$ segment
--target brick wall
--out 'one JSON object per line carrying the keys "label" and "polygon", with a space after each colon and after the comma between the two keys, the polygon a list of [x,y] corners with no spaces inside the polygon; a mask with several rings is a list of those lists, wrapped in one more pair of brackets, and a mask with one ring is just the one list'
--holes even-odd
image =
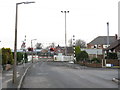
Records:
{"label": "brick wall", "polygon": [[84,63],[82,62],[78,62],[78,64],[85,66],[97,68],[101,68],[102,66],[102,64],[89,63],[85,62]]}
{"label": "brick wall", "polygon": [[119,66],[119,60],[106,60],[106,64],[113,64],[115,66]]}

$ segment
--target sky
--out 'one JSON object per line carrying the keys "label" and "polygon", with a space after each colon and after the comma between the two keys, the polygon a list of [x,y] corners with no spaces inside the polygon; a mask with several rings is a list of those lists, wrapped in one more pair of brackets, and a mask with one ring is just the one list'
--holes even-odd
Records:
{"label": "sky", "polygon": [[[17,40],[17,49],[20,49],[23,40],[24,40],[26,34],[26,47],[30,47],[31,45],[31,40],[34,39],[38,39],[32,42],[34,47],[37,42],[39,43],[43,43],[45,47],[46,46],[49,45],[54,42],[56,46],[57,45],[64,46],[65,44],[65,14],[60,12],[66,10],[70,12],[66,14],[66,16],[67,44],[68,46],[68,40],[72,38],[73,35],[75,35],[75,39],[81,39],[88,43],[92,40],[98,36],[106,36],[107,34],[107,24],[105,23],[109,22],[109,35],[111,36],[115,36],[113,35],[118,34],[118,4],[119,0],[32,0],[36,3],[28,4],[22,4],[18,6],[18,25],[17,29],[18,33]],[[0,35],[0,48],[4,47],[14,49],[15,28],[15,19],[16,3],[23,2],[25,2],[26,0],[7,0],[1,0],[0,7]],[[27,2],[28,1],[32,1],[30,0],[27,0]]]}

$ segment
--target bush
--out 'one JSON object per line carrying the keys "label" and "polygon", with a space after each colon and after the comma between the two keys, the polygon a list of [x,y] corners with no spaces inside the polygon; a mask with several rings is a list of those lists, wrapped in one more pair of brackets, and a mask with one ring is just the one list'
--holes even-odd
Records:
{"label": "bush", "polygon": [[[17,63],[21,62],[23,59],[23,53],[21,52],[17,52]],[[14,56],[14,52],[13,51],[13,56]],[[14,57],[13,57],[13,58],[14,58]]]}
{"label": "bush", "polygon": [[13,58],[13,56],[10,48],[2,48],[2,65],[8,64],[12,64]]}
{"label": "bush", "polygon": [[23,60],[23,53],[19,52],[17,52],[17,61],[20,62]]}
{"label": "bush", "polygon": [[117,54],[118,53],[110,53],[110,52],[106,54],[108,55],[104,58],[107,59],[118,59]]}
{"label": "bush", "polygon": [[75,55],[77,55],[81,52],[80,47],[81,46],[76,46],[75,49]]}
{"label": "bush", "polygon": [[88,60],[89,57],[87,52],[86,51],[82,51],[76,55],[76,57],[77,61],[81,61]]}
{"label": "bush", "polygon": [[100,59],[98,58],[92,58],[91,62],[96,63],[100,63]]}

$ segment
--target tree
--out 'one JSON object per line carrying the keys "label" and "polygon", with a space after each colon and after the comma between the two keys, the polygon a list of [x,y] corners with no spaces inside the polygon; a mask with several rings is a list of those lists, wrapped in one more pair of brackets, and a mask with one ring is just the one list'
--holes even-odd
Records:
{"label": "tree", "polygon": [[23,53],[19,52],[17,52],[17,61],[20,62],[23,60]]}
{"label": "tree", "polygon": [[96,57],[92,58],[91,62],[98,63],[100,63],[101,62],[99,58],[94,58]]}
{"label": "tree", "polygon": [[82,52],[78,53],[76,57],[77,61],[83,61],[88,60],[89,57],[87,52],[85,51],[80,51]]}
{"label": "tree", "polygon": [[48,46],[47,45],[46,49],[53,48],[55,47],[55,43],[53,42]]}
{"label": "tree", "polygon": [[106,57],[104,58],[109,59],[118,59],[117,54],[118,53],[112,53],[114,52],[110,53],[112,52],[108,52]]}
{"label": "tree", "polygon": [[41,43],[37,43],[36,45],[36,49],[42,49],[43,48],[43,44]]}
{"label": "tree", "polygon": [[76,46],[75,49],[75,55],[78,55],[81,51],[80,46]]}
{"label": "tree", "polygon": [[[75,41],[75,46],[80,46],[80,48],[86,48],[86,42],[84,40],[78,39]],[[71,40],[70,38],[68,42],[70,47],[73,46],[72,38]]]}
{"label": "tree", "polygon": [[80,46],[76,46],[75,49],[75,54],[77,62],[79,59],[79,56],[78,58],[80,51],[81,53]]}
{"label": "tree", "polygon": [[84,40],[78,39],[76,41],[76,46],[80,46],[80,48],[86,48],[86,42]]}
{"label": "tree", "polygon": [[13,56],[10,48],[2,48],[2,65],[9,64],[14,64],[12,63],[13,61]]}

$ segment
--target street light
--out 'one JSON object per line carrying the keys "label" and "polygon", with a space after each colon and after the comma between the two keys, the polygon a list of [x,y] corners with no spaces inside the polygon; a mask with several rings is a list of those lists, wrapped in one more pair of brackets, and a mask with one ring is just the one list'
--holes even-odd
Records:
{"label": "street light", "polygon": [[16,83],[16,70],[17,72],[16,68],[17,54],[17,20],[18,16],[17,18],[18,14],[18,5],[23,4],[27,4],[34,3],[36,2],[19,2],[21,3],[16,3],[16,10],[15,23],[15,35],[14,48],[14,61],[13,74],[13,83]]}
{"label": "street light", "polygon": [[[33,48],[32,42],[34,40],[38,40],[36,39],[32,39],[31,42],[31,48]],[[33,62],[33,49],[32,50],[32,64]]]}
{"label": "street light", "polygon": [[69,11],[61,11],[61,13],[65,13],[65,54],[67,57],[67,38],[66,25],[66,13],[69,13]]}

